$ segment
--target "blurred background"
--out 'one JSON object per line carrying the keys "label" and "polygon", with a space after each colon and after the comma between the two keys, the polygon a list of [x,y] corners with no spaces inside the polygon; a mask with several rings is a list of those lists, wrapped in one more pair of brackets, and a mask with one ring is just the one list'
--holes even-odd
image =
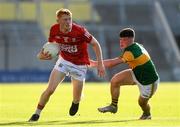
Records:
{"label": "blurred background", "polygon": [[[49,61],[40,61],[35,57],[43,45],[47,40],[50,28],[52,24],[56,23],[56,18],[55,13],[57,9],[64,8],[68,8],[73,14],[73,20],[78,23],[86,27],[91,34],[95,36],[100,43],[103,51],[104,58],[111,58],[119,56],[121,53],[119,46],[119,31],[125,27],[132,27],[136,32],[136,41],[144,45],[150,54],[160,75],[161,81],[180,81],[180,0],[0,0],[0,82],[47,82],[50,72],[54,65],[55,60]],[[88,69],[87,81],[108,81],[116,73],[126,68],[126,65],[119,65],[108,71],[106,77],[102,79],[98,77],[95,69]],[[95,60],[95,55],[90,47],[89,49],[91,58]]]}

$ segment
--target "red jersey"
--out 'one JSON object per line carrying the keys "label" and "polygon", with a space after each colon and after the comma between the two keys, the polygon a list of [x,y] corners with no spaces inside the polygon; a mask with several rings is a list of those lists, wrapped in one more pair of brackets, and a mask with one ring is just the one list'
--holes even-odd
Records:
{"label": "red jersey", "polygon": [[53,25],[50,30],[50,33],[48,41],[50,42],[54,42],[59,43],[60,49],[60,54],[62,58],[74,64],[79,65],[84,65],[89,64],[89,59],[87,47],[87,43],[91,43],[90,42],[92,39],[92,35],[83,27],[74,23],[72,25],[72,29],[70,32],[66,33],[62,33],[60,30],[60,25],[58,24]]}

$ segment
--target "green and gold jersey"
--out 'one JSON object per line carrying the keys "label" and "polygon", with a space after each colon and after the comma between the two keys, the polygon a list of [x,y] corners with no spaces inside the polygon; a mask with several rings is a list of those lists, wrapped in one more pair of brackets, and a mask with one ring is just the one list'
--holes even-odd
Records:
{"label": "green and gold jersey", "polygon": [[146,85],[151,84],[157,80],[158,78],[159,77],[154,65],[148,53],[144,48],[143,46],[137,43],[133,43],[133,44],[124,49],[124,51],[121,57],[123,61],[129,65],[129,66],[133,71],[136,77],[136,78],[142,85]]}

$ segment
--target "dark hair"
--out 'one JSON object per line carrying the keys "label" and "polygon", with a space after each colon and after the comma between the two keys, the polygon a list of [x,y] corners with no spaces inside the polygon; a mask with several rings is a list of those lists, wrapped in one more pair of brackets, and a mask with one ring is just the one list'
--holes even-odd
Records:
{"label": "dark hair", "polygon": [[135,37],[135,33],[133,29],[129,28],[123,28],[125,29],[121,30],[119,36],[122,37]]}

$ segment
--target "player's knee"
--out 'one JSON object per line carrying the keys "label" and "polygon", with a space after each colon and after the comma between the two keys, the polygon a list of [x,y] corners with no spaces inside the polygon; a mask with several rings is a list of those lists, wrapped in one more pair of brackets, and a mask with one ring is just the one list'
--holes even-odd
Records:
{"label": "player's knee", "polygon": [[114,78],[112,78],[111,81],[111,85],[114,87],[119,87],[119,82]]}
{"label": "player's knee", "polygon": [[141,107],[143,107],[147,105],[148,101],[144,100],[139,100],[138,103]]}

